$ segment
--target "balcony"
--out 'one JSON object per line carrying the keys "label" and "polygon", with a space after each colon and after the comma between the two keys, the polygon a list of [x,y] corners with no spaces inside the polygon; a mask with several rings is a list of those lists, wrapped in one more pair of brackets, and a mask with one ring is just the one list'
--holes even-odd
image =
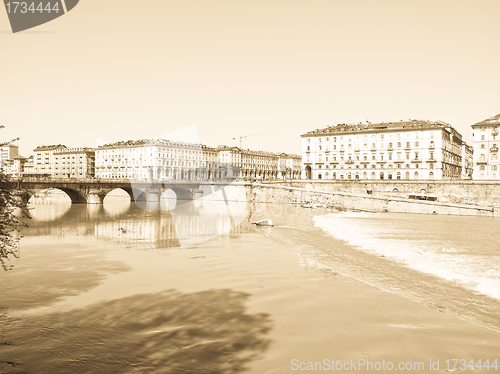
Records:
{"label": "balcony", "polygon": [[379,160],[378,159],[377,164],[384,164],[388,162],[385,160]]}
{"label": "balcony", "polygon": [[423,161],[420,159],[413,159],[412,158],[411,163],[420,163]]}
{"label": "balcony", "polygon": [[499,148],[498,150],[498,147],[491,147],[490,150],[490,152],[498,152]]}
{"label": "balcony", "polygon": [[346,160],[345,163],[348,164],[354,164],[354,160]]}
{"label": "balcony", "polygon": [[361,164],[370,164],[370,161],[366,160],[362,161],[361,160]]}
{"label": "balcony", "polygon": [[479,165],[487,165],[487,161],[483,160],[481,161],[477,161],[476,164]]}
{"label": "balcony", "polygon": [[400,164],[404,163],[404,160],[396,160],[392,162],[397,163],[402,163]]}
{"label": "balcony", "polygon": [[427,159],[426,162],[429,163],[435,163],[438,161],[436,159],[430,158],[431,159]]}
{"label": "balcony", "polygon": [[387,149],[388,151],[392,151],[395,149],[391,146],[388,146]]}

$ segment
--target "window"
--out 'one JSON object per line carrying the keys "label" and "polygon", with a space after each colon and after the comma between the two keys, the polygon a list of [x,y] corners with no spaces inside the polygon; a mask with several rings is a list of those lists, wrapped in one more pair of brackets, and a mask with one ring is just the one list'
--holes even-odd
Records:
{"label": "window", "polygon": [[392,153],[389,153],[389,160],[392,160]]}
{"label": "window", "polygon": [[497,166],[496,165],[492,165],[491,168],[492,171],[496,171],[497,170]]}
{"label": "window", "polygon": [[480,165],[479,168],[481,170],[485,170],[485,166],[484,165]]}
{"label": "window", "polygon": [[411,146],[410,147],[410,142],[407,142],[406,144],[406,148],[410,148]]}
{"label": "window", "polygon": [[409,160],[410,158],[410,153],[406,153],[406,160]]}
{"label": "window", "polygon": [[322,146],[320,144],[319,146],[319,150],[322,150]]}
{"label": "window", "polygon": [[415,141],[415,146],[418,147],[419,146],[419,142],[417,141]]}
{"label": "window", "polygon": [[307,146],[307,151],[310,151],[310,146]]}
{"label": "window", "polygon": [[484,141],[485,139],[485,135],[481,135],[481,140]]}
{"label": "window", "polygon": [[419,153],[417,152],[415,152],[415,158],[417,161],[419,157]]}
{"label": "window", "polygon": [[481,149],[485,149],[485,144],[481,144],[480,147]]}

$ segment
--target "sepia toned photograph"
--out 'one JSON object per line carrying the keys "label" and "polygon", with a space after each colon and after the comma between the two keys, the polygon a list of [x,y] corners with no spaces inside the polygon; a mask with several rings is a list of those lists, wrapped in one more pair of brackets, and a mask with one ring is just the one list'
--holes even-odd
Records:
{"label": "sepia toned photograph", "polygon": [[496,0],[309,0],[176,0],[3,0],[0,17],[0,373],[26,374],[93,373],[223,374],[340,373],[500,373],[500,2]]}

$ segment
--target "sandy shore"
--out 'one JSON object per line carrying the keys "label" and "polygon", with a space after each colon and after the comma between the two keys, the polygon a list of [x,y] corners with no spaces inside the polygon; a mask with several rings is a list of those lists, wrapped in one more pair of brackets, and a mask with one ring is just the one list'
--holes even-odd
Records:
{"label": "sandy shore", "polygon": [[[158,250],[127,249],[93,239],[68,237],[59,240],[56,246],[39,238],[26,238],[22,245],[23,265],[3,278],[7,290],[1,302],[6,305],[4,339],[14,343],[1,349],[0,360],[18,362],[18,366],[3,364],[2,372],[66,372],[237,373],[290,373],[313,367],[309,362],[322,362],[316,369],[331,370],[332,360],[342,362],[341,372],[388,372],[378,365],[393,365],[394,371],[401,363],[423,363],[422,370],[413,369],[408,372],[443,372],[454,367],[452,359],[482,361],[500,359],[500,335],[483,327],[343,275],[304,257],[304,247],[313,250],[317,243],[334,245],[333,241],[312,224],[310,216],[316,213],[295,214],[293,209],[271,209],[261,206],[253,212],[252,220],[272,218],[276,227],[255,229],[251,232],[219,237],[189,248]],[[65,247],[64,256],[58,255],[59,260],[47,261],[47,270],[54,274],[44,285],[45,294],[42,298],[36,284],[40,271],[29,265],[41,262],[40,247],[55,253]],[[25,299],[16,301],[9,292],[18,287],[26,288]],[[56,350],[68,350],[60,359],[50,358]],[[78,282],[61,282],[72,274],[77,274]],[[69,262],[75,256],[82,258],[81,266]],[[93,278],[92,286],[82,289],[78,286]],[[47,329],[46,335],[34,336],[36,329]],[[479,372],[467,368],[459,372]],[[40,350],[41,341],[49,346]]]}

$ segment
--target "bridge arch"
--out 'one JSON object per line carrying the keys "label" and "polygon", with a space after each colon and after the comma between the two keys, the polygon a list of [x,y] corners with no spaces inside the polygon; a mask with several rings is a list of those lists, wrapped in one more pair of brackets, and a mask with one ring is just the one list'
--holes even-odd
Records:
{"label": "bridge arch", "polygon": [[130,186],[124,187],[126,186],[121,186],[110,190],[106,192],[103,198],[106,196],[111,192],[116,190],[120,190],[124,191],[129,195],[131,203],[132,202],[143,201],[147,201],[146,195],[143,190],[135,187]]}
{"label": "bridge arch", "polygon": [[82,204],[86,204],[87,200],[85,196],[79,191],[74,189],[62,187],[50,187],[52,188],[40,189],[34,189],[24,190],[24,194],[23,201],[27,204],[32,197],[38,194],[43,191],[54,190],[58,190],[64,192],[70,199],[72,203]]}

